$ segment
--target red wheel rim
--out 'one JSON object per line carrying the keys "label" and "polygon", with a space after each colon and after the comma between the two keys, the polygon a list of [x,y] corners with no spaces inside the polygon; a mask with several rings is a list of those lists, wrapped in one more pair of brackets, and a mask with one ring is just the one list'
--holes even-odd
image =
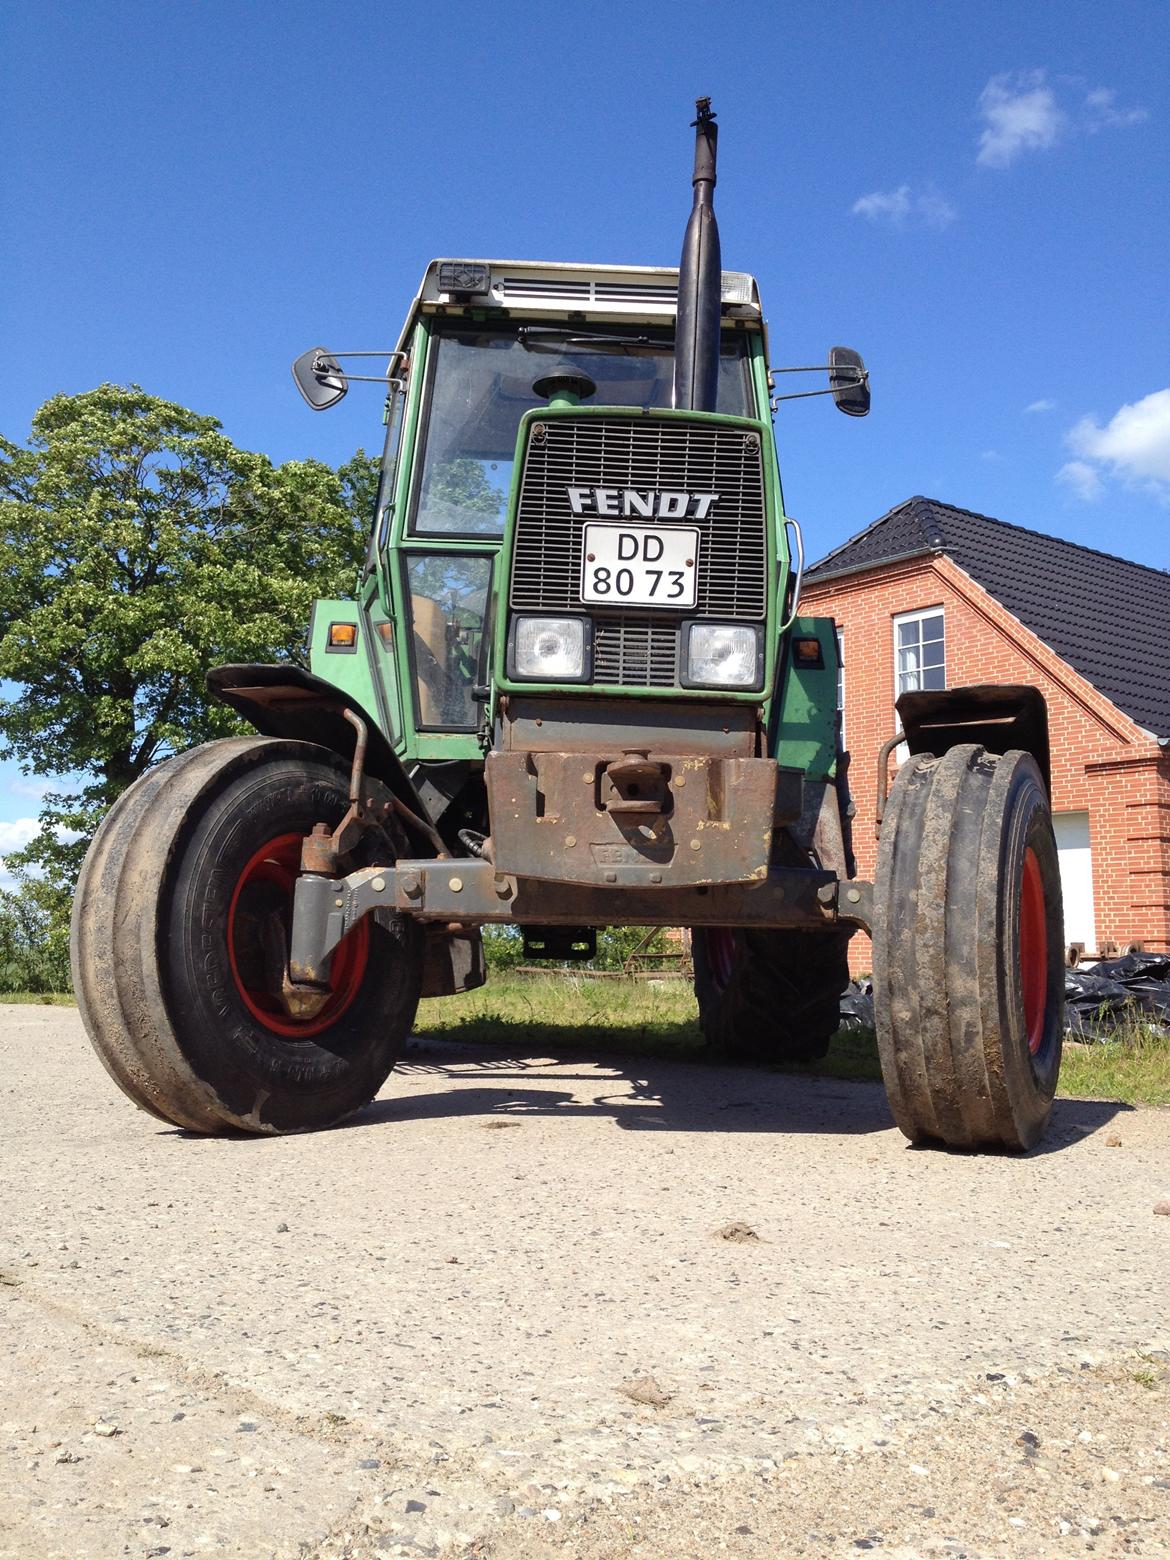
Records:
{"label": "red wheel rim", "polygon": [[729,928],[712,927],[704,929],[702,933],[708,963],[712,976],[720,990],[725,989],[731,978],[734,959],[735,941],[735,932]]}
{"label": "red wheel rim", "polygon": [[369,924],[364,918],[340,943],[333,954],[327,1003],[313,1018],[299,1019],[290,1016],[267,981],[261,933],[262,922],[275,913],[281,917],[286,943],[291,922],[294,884],[299,873],[302,835],[290,833],[274,838],[254,854],[241,873],[232,897],[227,916],[227,953],[236,989],[251,1015],[268,1030],[285,1038],[303,1039],[318,1034],[336,1022],[351,1005],[361,987],[367,967],[369,948]]}
{"label": "red wheel rim", "polygon": [[1047,1004],[1048,970],[1048,934],[1045,895],[1040,863],[1031,847],[1025,850],[1021,888],[1018,943],[1025,1024],[1030,1055],[1036,1055],[1043,1045]]}

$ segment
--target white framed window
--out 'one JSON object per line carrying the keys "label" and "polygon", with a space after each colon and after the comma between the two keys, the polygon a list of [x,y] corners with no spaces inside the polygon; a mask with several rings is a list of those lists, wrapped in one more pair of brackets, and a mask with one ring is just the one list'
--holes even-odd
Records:
{"label": "white framed window", "polygon": [[894,616],[893,622],[894,668],[894,695],[896,700],[903,692],[946,688],[945,665],[945,627],[943,606]]}
{"label": "white framed window", "polygon": [[841,748],[845,748],[845,711],[844,696],[845,692],[844,681],[844,630],[840,626],[835,629],[838,662],[837,669],[836,708],[838,713]]}

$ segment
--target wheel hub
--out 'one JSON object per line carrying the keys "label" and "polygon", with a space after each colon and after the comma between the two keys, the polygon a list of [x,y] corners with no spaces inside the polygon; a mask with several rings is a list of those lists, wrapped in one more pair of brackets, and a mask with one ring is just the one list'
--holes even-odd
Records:
{"label": "wheel hub", "polygon": [[302,835],[292,833],[275,837],[253,855],[240,874],[228,912],[227,939],[229,959],[237,991],[251,1015],[267,1029],[288,1039],[308,1038],[333,1024],[351,1005],[362,985],[369,953],[369,926],[363,919],[335,949],[327,985],[296,984],[289,978],[288,955],[294,888],[300,870]]}

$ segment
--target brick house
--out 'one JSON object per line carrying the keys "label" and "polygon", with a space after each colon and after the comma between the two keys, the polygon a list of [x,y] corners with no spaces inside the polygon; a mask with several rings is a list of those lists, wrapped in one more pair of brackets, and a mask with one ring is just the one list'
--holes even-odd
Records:
{"label": "brick house", "polygon": [[[801,610],[836,618],[842,650],[841,701],[853,796],[859,873],[871,878],[877,857],[874,824],[877,753],[895,729],[894,698],[903,690],[992,682],[1034,684],[1048,702],[1052,755],[1052,800],[1064,895],[1066,943],[1082,943],[1089,954],[1138,941],[1151,951],[1170,951],[1170,574],[919,496],[898,506],[812,566],[806,574]],[[854,971],[869,968],[869,940],[860,935],[852,942]]]}

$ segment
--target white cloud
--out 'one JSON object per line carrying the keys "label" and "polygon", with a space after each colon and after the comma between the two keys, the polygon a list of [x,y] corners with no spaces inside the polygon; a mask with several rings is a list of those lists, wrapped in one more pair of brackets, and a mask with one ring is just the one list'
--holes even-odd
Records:
{"label": "white cloud", "polygon": [[1145,121],[1149,115],[1143,107],[1118,108],[1114,88],[1097,87],[1085,92],[1083,79],[1063,77],[1054,85],[1043,70],[997,74],[988,81],[978,101],[983,124],[976,161],[980,167],[1007,168],[1024,152],[1046,150],[1071,133],[1093,134],[1103,129],[1131,126]]}
{"label": "white cloud", "polygon": [[931,186],[915,193],[910,184],[904,184],[896,189],[886,192],[876,191],[859,198],[851,208],[851,212],[875,222],[885,222],[894,227],[901,227],[910,221],[941,230],[957,219],[957,211],[950,202]]}
{"label": "white cloud", "polygon": [[12,888],[16,882],[6,868],[5,855],[22,849],[38,832],[40,827],[39,820],[35,818],[23,818],[0,823],[0,889]]}
{"label": "white cloud", "polygon": [[1082,501],[1093,502],[1103,494],[1103,486],[1096,469],[1084,461],[1074,460],[1061,467],[1057,473],[1057,480],[1070,488]]}
{"label": "white cloud", "polygon": [[10,794],[40,799],[59,786],[60,782],[47,779],[41,779],[17,776],[8,783],[7,789]]}
{"label": "white cloud", "polygon": [[[40,819],[27,817],[0,823],[0,889],[10,889],[16,886],[16,880],[7,868],[5,857],[23,848],[41,831]],[[83,837],[75,830],[59,827],[51,831],[60,843],[70,843]],[[29,869],[33,876],[41,876],[40,868],[34,867]]]}
{"label": "white cloud", "polygon": [[1143,122],[1149,117],[1146,109],[1139,107],[1120,109],[1116,106],[1114,89],[1098,88],[1087,92],[1085,99],[1086,127],[1091,134],[1102,128],[1123,127]]}
{"label": "white cloud", "polygon": [[1051,411],[1055,409],[1057,403],[1050,399],[1042,398],[1031,403],[1024,408],[1024,414],[1030,414],[1043,413]]}
{"label": "white cloud", "polygon": [[1143,487],[1164,501],[1170,501],[1170,387],[1152,393],[1133,403],[1123,405],[1103,427],[1092,417],[1082,418],[1069,432],[1066,443],[1077,458],[1071,465],[1087,467],[1099,479],[1102,470],[1126,483]]}
{"label": "white cloud", "polygon": [[1002,453],[992,447],[981,451],[981,457],[985,462],[994,463],[998,463],[1004,460]]}
{"label": "white cloud", "polygon": [[12,821],[0,823],[0,858],[9,853],[23,848],[36,834],[40,828],[39,820],[35,818],[22,818]]}
{"label": "white cloud", "polygon": [[1067,117],[1057,104],[1054,91],[1041,71],[1000,74],[990,79],[980,96],[980,111],[985,121],[976,161],[981,167],[1006,168],[1024,151],[1046,149],[1054,145],[1067,128]]}
{"label": "white cloud", "polygon": [[911,208],[909,185],[903,185],[899,189],[889,192],[874,192],[858,199],[851,209],[852,213],[863,216],[875,221],[888,220],[899,226],[907,217]]}
{"label": "white cloud", "polygon": [[957,209],[936,190],[929,188],[918,195],[915,200],[915,212],[926,225],[940,230],[948,226],[957,219]]}

